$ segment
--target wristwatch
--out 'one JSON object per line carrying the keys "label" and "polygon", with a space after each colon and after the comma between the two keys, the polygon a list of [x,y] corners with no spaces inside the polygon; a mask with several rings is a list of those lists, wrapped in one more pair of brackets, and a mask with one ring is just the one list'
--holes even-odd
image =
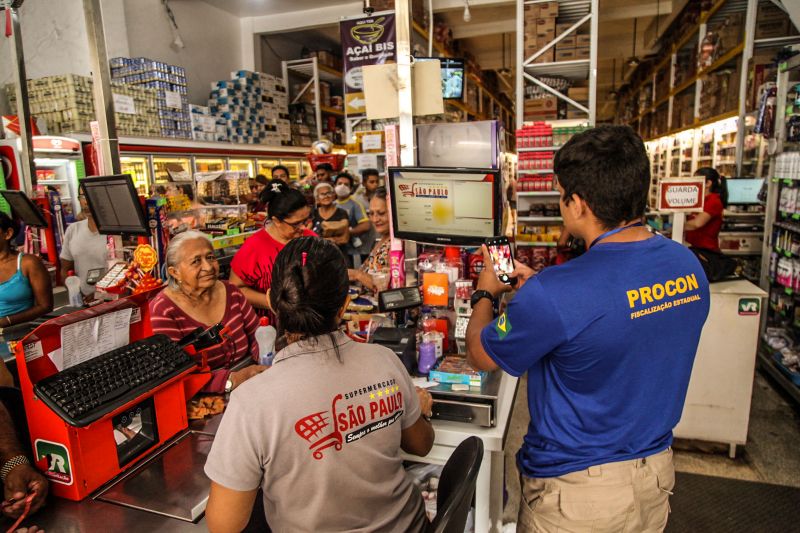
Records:
{"label": "wristwatch", "polygon": [[3,464],[2,468],[0,468],[0,479],[5,485],[6,478],[15,467],[22,465],[31,465],[27,457],[23,455],[18,455],[13,457],[9,460]]}
{"label": "wristwatch", "polygon": [[225,394],[230,394],[232,391],[234,387],[233,382],[230,378],[228,378],[225,384],[225,386],[224,390]]}
{"label": "wristwatch", "polygon": [[473,292],[470,301],[472,307],[474,308],[479,301],[484,298],[489,299],[492,303],[493,308],[497,306],[497,302],[494,296],[490,292],[485,290],[480,289]]}

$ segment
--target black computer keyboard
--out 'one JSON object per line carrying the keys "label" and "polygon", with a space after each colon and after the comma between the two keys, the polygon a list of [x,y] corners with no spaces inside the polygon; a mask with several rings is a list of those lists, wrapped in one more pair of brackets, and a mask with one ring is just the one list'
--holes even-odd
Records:
{"label": "black computer keyboard", "polygon": [[74,366],[37,382],[34,387],[36,395],[68,423],[77,427],[83,427],[101,418],[110,412],[198,364],[175,343],[165,335],[160,334],[133,343]]}

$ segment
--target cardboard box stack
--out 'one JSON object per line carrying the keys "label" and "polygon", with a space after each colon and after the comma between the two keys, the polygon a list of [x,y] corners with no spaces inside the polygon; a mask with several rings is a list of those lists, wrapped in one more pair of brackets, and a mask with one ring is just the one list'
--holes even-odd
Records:
{"label": "cardboard box stack", "polygon": [[[48,135],[61,135],[73,133],[88,133],[90,129],[90,122],[96,119],[92,92],[93,84],[91,77],[68,74],[28,80],[29,104],[32,114],[46,122]],[[161,134],[155,90],[115,83],[111,88],[117,102],[115,115],[118,134],[132,136],[157,136]],[[6,91],[12,108],[12,112],[16,112],[16,95],[13,85],[6,85]]]}
{"label": "cardboard box stack", "polygon": [[230,142],[248,144],[288,145],[291,141],[291,133],[288,112],[288,96],[282,80],[272,75],[244,70],[231,73],[231,79],[212,83],[212,88],[208,102],[211,114],[220,116]]}
{"label": "cardboard box stack", "polygon": [[[556,38],[556,18],[558,14],[558,2],[552,1],[536,4],[526,4],[524,8],[524,44],[525,50],[524,54],[526,59],[544,47]],[[552,47],[536,58],[533,63],[548,63],[555,61],[555,51]]]}
{"label": "cardboard box stack", "polygon": [[770,3],[759,3],[756,21],[755,39],[761,39],[783,37],[792,34],[796,34],[788,16],[785,11]]}
{"label": "cardboard box stack", "polygon": [[215,142],[227,142],[228,138],[226,122],[224,118],[218,115],[212,114],[209,107],[190,104],[190,110],[192,129],[192,138],[195,140]]}
{"label": "cardboard box stack", "polygon": [[134,58],[117,57],[110,60],[112,79],[127,85],[156,90],[158,115],[160,120],[162,137],[185,139],[192,138],[192,130],[188,104],[186,73],[184,68],[142,57]]}

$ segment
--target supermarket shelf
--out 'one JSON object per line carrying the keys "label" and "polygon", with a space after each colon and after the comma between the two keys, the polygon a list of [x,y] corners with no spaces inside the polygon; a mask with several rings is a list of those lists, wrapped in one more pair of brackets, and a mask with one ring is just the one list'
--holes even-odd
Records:
{"label": "supermarket shelf", "polygon": [[787,394],[794,400],[797,405],[800,405],[800,388],[793,383],[778,367],[776,362],[771,359],[759,349],[757,356],[759,367],[762,370],[784,389]]}
{"label": "supermarket shelf", "polygon": [[483,118],[483,115],[482,115],[472,108],[468,106],[463,102],[458,100],[453,100],[447,99],[449,100],[445,100],[445,105],[450,105],[468,114],[479,118]]}
{"label": "supermarket shelf", "polygon": [[577,60],[557,62],[541,63],[526,65],[525,70],[528,74],[535,75],[562,76],[572,81],[585,79],[589,76],[590,59]]}
{"label": "supermarket shelf", "polygon": [[322,113],[327,114],[338,116],[344,116],[344,112],[345,111],[334,108],[320,105],[320,109]]}
{"label": "supermarket shelf", "polygon": [[[429,38],[429,32],[421,25],[416,21],[412,21],[412,26],[413,30],[417,32],[427,42]],[[452,57],[442,45],[434,39],[433,43],[433,47],[436,52],[442,57]]]}
{"label": "supermarket shelf", "polygon": [[259,230],[255,231],[233,235],[226,235],[212,238],[212,244],[214,249],[221,249],[233,246],[240,246],[246,239],[255,234]]}
{"label": "supermarket shelf", "polygon": [[559,244],[556,242],[543,242],[521,241],[516,241],[515,243],[517,247],[555,247]]}
{"label": "supermarket shelf", "polygon": [[542,147],[518,148],[517,149],[517,153],[536,152],[542,152],[555,151],[559,150],[562,146],[544,146]]}
{"label": "supermarket shelf", "polygon": [[[317,66],[320,80],[332,83],[340,83],[343,77],[342,73],[325,65],[318,63]],[[297,64],[288,64],[288,70],[292,73],[297,74],[309,78],[313,77],[313,63],[309,60],[309,62]]]}
{"label": "supermarket shelf", "polygon": [[647,142],[664,137],[671,136],[684,131],[701,127],[729,118],[738,117],[738,111],[731,111],[685,126],[677,128],[654,137],[644,140]]}
{"label": "supermarket shelf", "polygon": [[562,217],[544,217],[522,216],[517,217],[518,222],[537,222],[541,223],[554,222],[561,222],[563,221]]}
{"label": "supermarket shelf", "polygon": [[773,38],[758,39],[754,40],[754,45],[755,49],[771,48],[773,47],[777,48],[800,43],[800,35],[795,35],[791,36],[788,36]]}
{"label": "supermarket shelf", "polygon": [[737,212],[725,210],[723,214],[725,218],[726,217],[763,217],[765,213],[763,212]]}
{"label": "supermarket shelf", "polygon": [[518,174],[521,175],[537,175],[552,174],[554,173],[553,169],[540,169],[536,170],[518,170]]}
{"label": "supermarket shelf", "polygon": [[[60,180],[42,179],[38,179],[37,182],[38,185],[46,185],[53,184],[57,185],[68,184],[70,180]],[[39,166],[41,165],[36,165]]]}
{"label": "supermarket shelf", "polygon": [[724,249],[720,251],[724,254],[722,255],[735,256],[759,256],[763,253],[759,250],[726,250]]}
{"label": "supermarket shelf", "polygon": [[516,193],[518,197],[557,197],[561,194],[557,191],[521,191]]}

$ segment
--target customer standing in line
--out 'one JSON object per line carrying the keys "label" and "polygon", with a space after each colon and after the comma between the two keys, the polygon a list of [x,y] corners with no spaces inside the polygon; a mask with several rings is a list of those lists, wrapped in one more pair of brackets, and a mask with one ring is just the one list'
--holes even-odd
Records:
{"label": "customer standing in line", "polygon": [[205,472],[212,481],[206,516],[207,527],[214,533],[241,531],[248,523],[259,487],[263,489],[266,516],[273,531],[300,532],[334,531],[419,532],[428,524],[421,494],[405,473],[400,451],[424,457],[432,447],[435,433],[427,417],[431,415],[432,400],[429,392],[414,388],[410,377],[394,353],[382,346],[354,342],[338,328],[347,306],[349,285],[344,257],[334,244],[319,238],[299,238],[288,244],[276,258],[270,300],[277,317],[278,334],[288,345],[276,354],[272,368],[250,379],[233,392],[207,460]]}
{"label": "customer standing in line", "polygon": [[349,241],[350,235],[348,213],[336,205],[335,200],[336,196],[333,186],[329,183],[321,183],[314,189],[315,207],[312,214],[312,232],[334,243],[343,250]]}
{"label": "customer standing in line", "polygon": [[315,235],[308,229],[311,223],[311,209],[302,193],[277,180],[273,180],[262,193],[262,198],[267,207],[268,220],[263,229],[247,239],[231,261],[230,283],[241,290],[258,315],[271,317],[267,300],[267,292],[271,284],[273,263],[278,254],[289,241],[298,237]]}
{"label": "customer standing in line", "polygon": [[66,230],[60,255],[61,265],[60,271],[62,280],[68,276],[69,271],[74,271],[81,281],[81,291],[84,301],[90,301],[94,297],[95,288],[87,282],[89,273],[94,270],[103,275],[107,269],[108,242],[106,236],[100,234],[84,195],[82,193],[79,198],[81,209],[81,213],[85,218],[70,225]]}
{"label": "customer standing in line", "polygon": [[585,254],[563,265],[552,267],[533,277],[531,269],[517,264],[518,291],[505,312],[493,321],[492,301],[511,288],[501,283],[490,268],[483,271],[479,279],[467,332],[467,356],[473,367],[484,370],[500,368],[516,377],[528,372],[528,405],[532,419],[517,459],[522,485],[518,527],[519,532],[592,531],[655,532],[665,529],[669,511],[668,499],[675,482],[671,448],[673,429],[680,419],[701,331],[709,310],[709,284],[693,252],[673,241],[648,232],[642,224],[650,180],[649,162],[642,140],[627,126],[602,126],[575,136],[556,153],[554,168],[559,180],[560,208],[567,231],[591,245]]}
{"label": "customer standing in line", "polygon": [[50,277],[41,259],[37,256],[16,251],[12,245],[20,227],[19,222],[0,211],[0,328],[31,321],[53,310],[53,297]]}
{"label": "customer standing in line", "polygon": [[[372,227],[366,212],[366,207],[353,198],[353,194],[355,190],[355,183],[354,179],[350,174],[343,172],[336,177],[334,189],[337,197],[336,205],[348,213],[350,228],[350,241],[345,249],[345,254],[348,260],[349,266],[354,266],[354,258],[358,255],[360,267],[360,251],[364,243],[362,238],[366,238]],[[367,254],[371,249],[371,245],[366,252]]]}

